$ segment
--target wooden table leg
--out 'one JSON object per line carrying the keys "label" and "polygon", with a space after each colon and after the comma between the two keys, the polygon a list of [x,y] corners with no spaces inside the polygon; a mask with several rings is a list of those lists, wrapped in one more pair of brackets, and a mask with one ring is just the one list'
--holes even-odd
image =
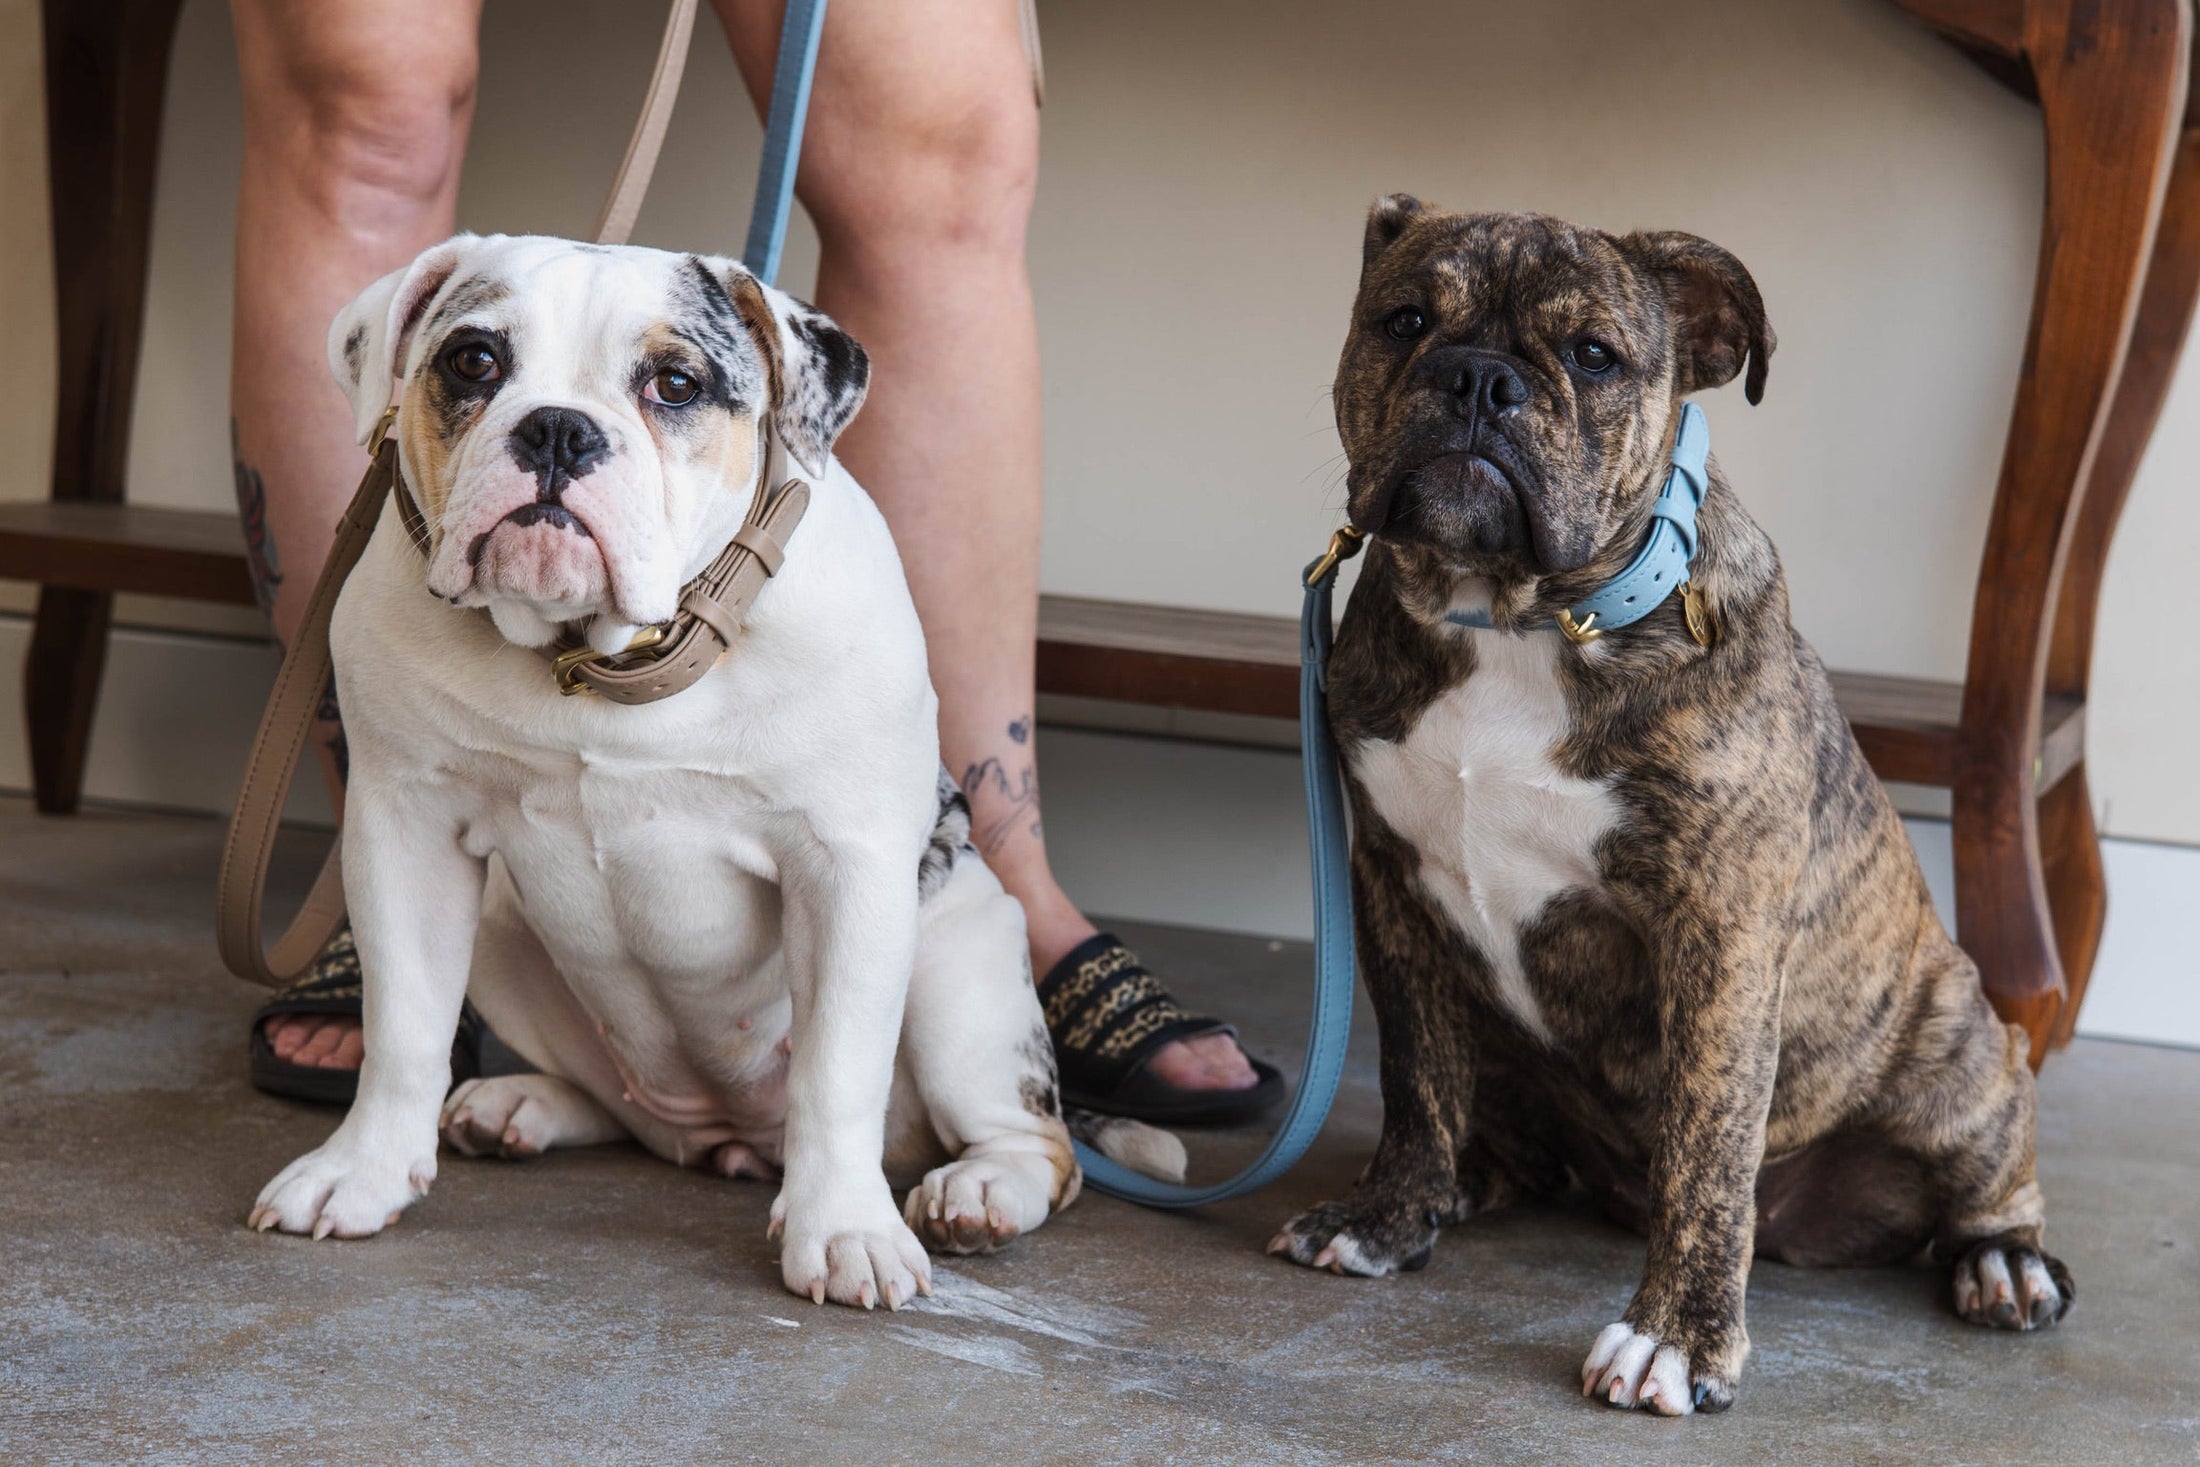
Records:
{"label": "wooden table leg", "polygon": [[[58,396],[51,490],[55,499],[121,500],[141,333],[155,172],[167,67],[180,0],[43,0],[48,174],[51,197],[58,356]],[[113,599],[106,593],[47,587],[41,594],[25,671],[25,703],[37,806],[63,814],[77,807]]]}
{"label": "wooden table leg", "polygon": [[[2037,1066],[2059,1018],[2067,990],[2042,852],[2034,766],[2060,582],[2125,356],[2152,246],[2186,88],[2192,22],[2188,0],[2032,0],[2024,7],[2021,49],[2040,98],[2046,146],[2046,206],[2031,326],[1976,593],[1954,795],[1958,930],[1999,1012],[2028,1029]],[[2099,913],[2085,911],[2083,867],[2060,859],[2074,955],[2089,954]],[[2083,783],[2071,783],[2050,812],[2065,849],[2078,838],[2069,801],[2084,802]]]}
{"label": "wooden table leg", "polygon": [[[2194,98],[2188,96],[2188,116],[2178,141],[2128,354],[2084,494],[2063,573],[2047,670],[2048,692],[2084,698],[2087,694],[2095,631],[2095,616],[2114,529],[2166,399],[2200,295],[2200,119],[2190,114]],[[2058,1048],[2072,1037],[2105,917],[2106,899],[2099,843],[2082,762],[2042,800],[2040,834],[2046,883],[2068,992],[2051,1039]]]}

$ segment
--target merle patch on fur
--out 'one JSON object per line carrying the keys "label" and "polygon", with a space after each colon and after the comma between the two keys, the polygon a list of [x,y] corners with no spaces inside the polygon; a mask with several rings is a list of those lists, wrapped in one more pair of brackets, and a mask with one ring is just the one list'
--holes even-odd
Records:
{"label": "merle patch on fur", "polygon": [[927,900],[943,887],[964,854],[976,854],[971,839],[971,816],[968,800],[944,767],[938,771],[937,788],[938,810],[934,827],[919,865],[919,900]]}

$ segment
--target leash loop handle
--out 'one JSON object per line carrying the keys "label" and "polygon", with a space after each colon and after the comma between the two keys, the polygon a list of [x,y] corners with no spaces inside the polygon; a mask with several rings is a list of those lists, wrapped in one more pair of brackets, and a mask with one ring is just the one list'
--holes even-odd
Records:
{"label": "leash loop handle", "polygon": [[1348,862],[1348,832],[1337,753],[1327,714],[1327,664],[1333,639],[1332,593],[1339,563],[1360,549],[1359,533],[1339,530],[1327,551],[1305,569],[1301,624],[1300,732],[1313,881],[1315,972],[1314,994],[1303,1069],[1285,1118],[1257,1160],[1235,1176],[1213,1185],[1193,1186],[1161,1182],[1134,1172],[1078,1142],[1076,1150],[1087,1184],[1108,1195],[1159,1208],[1180,1209],[1204,1206],[1245,1195],[1281,1177],[1303,1157],[1323,1126],[1342,1079],[1355,989],[1352,906]]}
{"label": "leash loop handle", "polygon": [[592,235],[598,243],[617,245],[627,243],[651,182],[684,74],[698,0],[673,0],[642,108]]}
{"label": "leash loop handle", "polygon": [[329,626],[344,581],[366,549],[398,471],[398,446],[386,433],[396,411],[393,406],[375,429],[373,458],[336,530],[328,560],[311,596],[291,648],[285,656],[255,737],[237,803],[225,838],[217,889],[217,945],[226,966],[239,977],[276,989],[285,986],[308,967],[342,924],[346,908],[342,878],[340,831],[303,905],[271,948],[263,944],[264,900],[274,841],[293,780],[330,682]]}

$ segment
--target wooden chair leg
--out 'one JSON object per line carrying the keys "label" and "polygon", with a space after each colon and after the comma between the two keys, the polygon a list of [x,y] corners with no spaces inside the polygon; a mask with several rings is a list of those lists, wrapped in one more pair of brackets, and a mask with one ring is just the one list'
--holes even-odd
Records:
{"label": "wooden chair leg", "polygon": [[[2086,489],[2064,569],[2047,671],[2048,691],[2083,698],[2087,695],[2099,596],[2114,530],[2167,396],[2200,295],[2200,124],[2189,118],[2179,137],[2128,354]],[[2042,801],[2041,851],[2068,993],[2051,1039],[2057,1048],[2070,1042],[2106,915],[2106,895],[2097,835],[2082,763]]]}
{"label": "wooden chair leg", "polygon": [[[2039,801],[2034,769],[2060,578],[2125,356],[2153,242],[2185,95],[2192,21],[2188,0],[2031,0],[2025,11],[2022,49],[2040,97],[2046,146],[2046,206],[2031,325],[1976,594],[1954,793],[1958,930],[1998,1011],[2030,1032],[2034,1066],[2042,1059],[2065,999],[2065,978],[2042,856]],[[2081,826],[2058,803],[2055,826],[2060,834]]]}
{"label": "wooden chair leg", "polygon": [[[178,0],[118,0],[98,4],[43,0],[48,176],[51,201],[58,363],[52,497],[115,502],[123,497],[130,416],[138,363],[160,121]],[[45,587],[25,668],[25,699],[38,808],[63,814],[76,808],[102,666],[112,597],[101,593]]]}
{"label": "wooden chair leg", "polygon": [[72,814],[78,804],[103,665],[113,597],[110,593],[49,586],[42,588],[25,665],[26,714],[36,807],[46,813]]}

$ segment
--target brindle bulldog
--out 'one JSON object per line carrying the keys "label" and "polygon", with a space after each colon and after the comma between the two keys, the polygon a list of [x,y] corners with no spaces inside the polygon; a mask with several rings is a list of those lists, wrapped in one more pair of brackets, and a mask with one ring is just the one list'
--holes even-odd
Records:
{"label": "brindle bulldog", "polygon": [[1796,1264],[1878,1264],[1930,1252],[1953,1267],[1953,1304],[1967,1321],[2020,1331],[2055,1323],[2074,1298],[2068,1270],[2041,1250],[2043,1207],[2034,1172],[2034,1090],[2023,1032],[1996,1019],[1970,962],[1939,923],[1909,841],[1835,702],[1821,662],[1792,626],[1779,557],[1713,466],[1684,597],[1660,591],[1650,614],[1598,637],[1552,624],[1622,571],[1645,544],[1687,396],[1746,374],[1748,400],[1759,401],[1774,341],[1756,284],[1732,254],[1686,233],[1609,234],[1536,215],[1447,213],[1400,194],[1377,204],[1367,226],[1362,280],[1334,392],[1354,524],[1370,538],[1330,667],[1330,714],[1348,773],[1358,962],[1379,1018],[1384,1129],[1353,1194],[1299,1215],[1269,1246],[1303,1264],[1374,1277],[1425,1265],[1440,1227],[1516,1196],[1582,1185],[1606,1212],[1649,1235],[1648,1261],[1632,1304],[1596,1338],[1583,1369],[1584,1393],[1670,1415],[1730,1406],[1746,1353],[1743,1294],[1753,1251]]}

